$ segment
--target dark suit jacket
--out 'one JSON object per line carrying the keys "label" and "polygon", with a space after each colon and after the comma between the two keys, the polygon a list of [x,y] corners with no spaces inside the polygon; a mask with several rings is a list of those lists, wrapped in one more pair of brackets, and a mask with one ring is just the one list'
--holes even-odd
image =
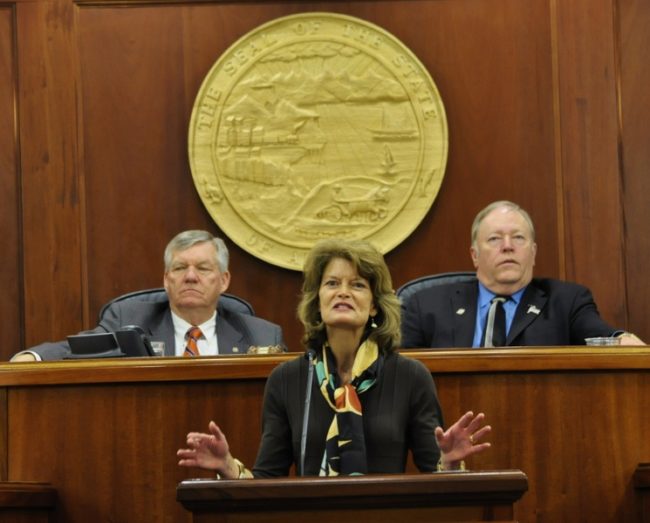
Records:
{"label": "dark suit jacket", "polygon": [[[414,464],[422,471],[435,471],[440,454],[434,434],[435,427],[443,424],[442,416],[431,374],[421,362],[394,353],[386,357],[380,378],[374,386],[358,396],[362,407],[368,469],[369,473],[400,473],[405,471],[408,451],[412,451]],[[256,477],[286,476],[294,463],[299,474],[301,436],[307,378],[307,360],[302,356],[275,367],[266,383],[263,410],[263,434],[253,473]],[[321,394],[315,376],[313,376],[309,417],[305,465],[306,475],[318,475],[325,447],[326,436],[334,413]]]}
{"label": "dark suit jacket", "polygon": [[[616,331],[601,319],[591,293],[588,289],[578,284],[556,280],[534,278],[525,290],[514,317],[506,342],[507,346],[539,346],[584,345],[586,337],[609,336]],[[402,347],[430,347],[434,348],[471,347],[474,333],[478,295],[478,283],[475,281],[442,285],[418,291],[402,305]]]}
{"label": "dark suit jacket", "polygon": [[[99,325],[94,329],[85,333],[111,332],[128,325],[137,325],[143,328],[152,341],[165,341],[165,354],[170,357],[175,355],[174,329],[169,302],[145,302],[133,300],[113,303],[105,313]],[[264,346],[284,344],[281,328],[277,325],[260,318],[227,310],[218,305],[216,329],[220,354],[245,353],[251,345]],[[38,354],[44,360],[55,360],[64,358],[71,352],[67,341],[45,343],[29,349]]]}

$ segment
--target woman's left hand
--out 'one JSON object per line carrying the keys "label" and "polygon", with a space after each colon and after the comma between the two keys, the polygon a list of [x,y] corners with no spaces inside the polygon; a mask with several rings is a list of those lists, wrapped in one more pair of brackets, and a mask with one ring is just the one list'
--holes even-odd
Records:
{"label": "woman's left hand", "polygon": [[435,431],[435,436],[441,452],[441,461],[444,470],[452,470],[460,468],[461,461],[474,454],[488,449],[492,444],[480,441],[487,436],[491,430],[490,425],[483,425],[485,416],[482,412],[474,416],[473,411],[469,411],[462,416],[450,427],[445,432],[441,427],[437,427]]}

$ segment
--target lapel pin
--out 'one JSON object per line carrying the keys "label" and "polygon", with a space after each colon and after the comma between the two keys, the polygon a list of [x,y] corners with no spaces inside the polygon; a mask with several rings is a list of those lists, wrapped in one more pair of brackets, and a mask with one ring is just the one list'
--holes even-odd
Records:
{"label": "lapel pin", "polygon": [[529,305],[529,307],[527,311],[527,314],[533,313],[534,314],[539,315],[541,311],[534,305]]}
{"label": "lapel pin", "polygon": [[462,315],[464,314],[466,310],[463,308],[459,308],[456,312],[457,315]]}

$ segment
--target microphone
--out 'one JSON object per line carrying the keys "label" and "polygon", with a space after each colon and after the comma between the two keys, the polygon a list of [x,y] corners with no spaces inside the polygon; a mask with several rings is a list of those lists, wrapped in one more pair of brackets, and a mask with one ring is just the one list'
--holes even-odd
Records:
{"label": "microphone", "polygon": [[300,450],[300,475],[305,476],[304,467],[306,448],[306,444],[308,424],[313,377],[314,359],[316,354],[313,349],[308,349],[305,353],[304,357],[308,360],[308,371],[305,398],[303,419],[302,426]]}

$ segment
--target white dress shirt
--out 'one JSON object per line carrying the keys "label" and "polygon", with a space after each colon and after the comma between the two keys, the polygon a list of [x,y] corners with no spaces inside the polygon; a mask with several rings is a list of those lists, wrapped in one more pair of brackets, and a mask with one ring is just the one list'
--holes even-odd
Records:
{"label": "white dress shirt", "polygon": [[[202,335],[197,344],[200,356],[214,356],[219,354],[218,346],[218,342],[216,334],[216,321],[217,313],[215,312],[211,318],[197,326],[202,330]],[[175,343],[175,356],[183,356],[187,342],[187,332],[194,325],[192,325],[178,316],[173,311],[171,312],[174,327]]]}

